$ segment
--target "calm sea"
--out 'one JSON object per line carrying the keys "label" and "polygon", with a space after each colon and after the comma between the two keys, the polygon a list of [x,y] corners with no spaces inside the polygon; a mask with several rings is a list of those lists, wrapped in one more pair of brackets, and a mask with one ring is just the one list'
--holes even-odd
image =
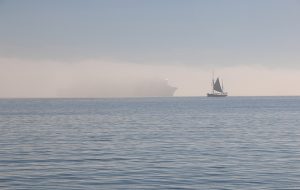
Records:
{"label": "calm sea", "polygon": [[238,97],[216,98],[196,97],[190,98],[167,98],[90,99],[0,99],[0,189],[28,189],[33,190],[66,189],[199,189],[300,189],[300,97]]}

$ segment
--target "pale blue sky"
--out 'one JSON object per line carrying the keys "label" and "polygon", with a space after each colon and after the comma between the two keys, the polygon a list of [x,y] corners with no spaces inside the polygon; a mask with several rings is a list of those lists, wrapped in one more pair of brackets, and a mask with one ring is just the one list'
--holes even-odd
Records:
{"label": "pale blue sky", "polygon": [[0,5],[0,57],[61,60],[68,59],[87,59],[108,58],[141,64],[147,62],[173,64],[171,63],[194,64],[230,65],[245,64],[261,64],[278,66],[297,65],[300,60],[299,52],[300,48],[300,1],[290,0],[205,0],[109,0],[105,1],[87,0],[26,0],[22,1],[12,0],[1,0]]}

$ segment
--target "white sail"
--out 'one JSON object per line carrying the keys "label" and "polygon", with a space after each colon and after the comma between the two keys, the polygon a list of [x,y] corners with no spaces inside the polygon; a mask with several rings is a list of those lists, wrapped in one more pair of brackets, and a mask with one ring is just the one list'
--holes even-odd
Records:
{"label": "white sail", "polygon": [[219,81],[219,78],[217,78],[216,82],[214,84],[213,88],[214,90],[222,93],[223,91]]}

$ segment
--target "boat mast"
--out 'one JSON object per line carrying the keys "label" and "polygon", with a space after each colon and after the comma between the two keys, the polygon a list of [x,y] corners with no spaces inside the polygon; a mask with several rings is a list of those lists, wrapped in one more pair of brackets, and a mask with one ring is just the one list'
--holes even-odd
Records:
{"label": "boat mast", "polygon": [[214,95],[214,71],[212,71],[212,92]]}

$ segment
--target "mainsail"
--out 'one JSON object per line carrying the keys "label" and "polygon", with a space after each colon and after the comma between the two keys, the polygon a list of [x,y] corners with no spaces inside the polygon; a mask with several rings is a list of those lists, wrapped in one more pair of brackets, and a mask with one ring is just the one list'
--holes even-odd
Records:
{"label": "mainsail", "polygon": [[214,90],[222,93],[223,91],[223,90],[220,84],[219,78],[218,77],[214,84],[213,88]]}

